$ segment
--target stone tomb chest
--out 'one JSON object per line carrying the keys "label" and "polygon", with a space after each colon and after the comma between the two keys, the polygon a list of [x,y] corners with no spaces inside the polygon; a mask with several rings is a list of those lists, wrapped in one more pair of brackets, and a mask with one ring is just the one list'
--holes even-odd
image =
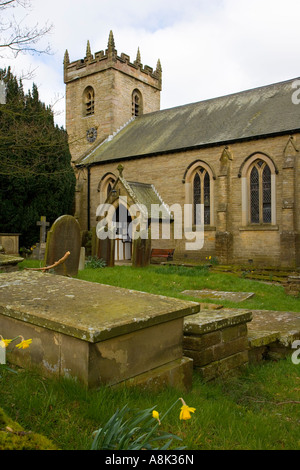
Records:
{"label": "stone tomb chest", "polygon": [[25,271],[0,275],[0,334],[5,338],[12,338],[21,334],[25,339],[32,338],[32,343],[29,348],[20,351],[16,348],[7,353],[8,361],[26,367],[37,365],[42,368],[43,373],[75,377],[88,386],[111,385],[120,383],[143,384],[152,386],[162,383],[185,389],[191,387],[192,371],[192,359],[183,357],[182,346],[184,317],[198,312],[200,306],[196,303],[119,288],[36,271]]}

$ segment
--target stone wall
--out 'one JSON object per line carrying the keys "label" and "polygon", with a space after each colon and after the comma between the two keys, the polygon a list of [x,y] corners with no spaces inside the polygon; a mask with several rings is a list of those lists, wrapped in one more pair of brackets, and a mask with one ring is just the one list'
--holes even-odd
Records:
{"label": "stone wall", "polygon": [[[157,240],[152,242],[152,247],[175,248],[175,260],[205,261],[208,256],[216,257],[221,263],[228,263],[295,267],[300,258],[299,234],[300,230],[299,219],[300,196],[296,190],[298,188],[299,170],[298,155],[294,159],[294,167],[287,169],[283,169],[286,159],[286,147],[289,141],[289,136],[278,136],[278,137],[235,143],[230,146],[231,160],[221,161],[225,146],[217,146],[208,148],[142,158],[135,158],[122,161],[125,179],[153,184],[165,203],[169,205],[179,204],[183,207],[188,201],[189,183],[184,178],[187,168],[199,159],[209,165],[214,176],[211,180],[212,190],[212,224],[205,227],[205,241],[202,250],[186,251],[185,240]],[[246,196],[243,190],[243,178],[240,171],[247,158],[256,152],[258,158],[262,155],[269,155],[276,167],[274,191],[274,219],[272,224],[253,225],[245,223],[245,209],[243,200]],[[91,168],[90,189],[90,227],[96,226],[96,208],[100,202],[99,183],[105,174],[110,173],[117,175],[117,162],[108,162]],[[293,177],[297,184],[290,184]],[[228,167],[225,172],[224,165]]]}
{"label": "stone wall", "polygon": [[214,379],[219,376],[229,374],[247,365],[249,359],[248,354],[248,347],[247,324],[252,318],[251,312],[241,312],[237,310],[229,309],[220,309],[216,310],[203,310],[198,314],[185,318],[184,325],[184,334],[183,345],[184,355],[193,359],[194,368],[198,370],[205,381],[209,381]]}
{"label": "stone wall", "polygon": [[[143,103],[143,113],[160,110],[161,72],[160,68],[153,71],[152,67],[144,66],[139,62],[130,61],[130,57],[125,54],[117,55],[117,51],[111,43],[111,48],[93,55],[89,52],[86,58],[69,63],[65,55],[64,68],[64,78],[66,85],[66,126],[69,137],[70,149],[73,161],[111,135],[129,121],[132,117],[132,93],[137,88],[141,94]],[[83,97],[86,87],[92,87],[94,91],[94,112],[86,117],[83,112]],[[86,138],[87,129],[97,128],[97,136],[95,142],[89,143]]]}
{"label": "stone wall", "polygon": [[289,276],[287,281],[285,284],[285,290],[288,295],[294,296],[296,297],[300,295],[300,276]]}

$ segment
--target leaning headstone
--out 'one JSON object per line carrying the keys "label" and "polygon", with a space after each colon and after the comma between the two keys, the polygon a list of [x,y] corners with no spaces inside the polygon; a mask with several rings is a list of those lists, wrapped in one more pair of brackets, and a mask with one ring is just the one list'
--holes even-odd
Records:
{"label": "leaning headstone", "polygon": [[81,233],[79,224],[75,218],[69,215],[63,215],[54,222],[47,236],[45,259],[46,266],[50,266],[63,257],[68,250],[70,254],[64,263],[59,265],[54,268],[54,272],[57,274],[64,275],[73,276],[77,275],[79,263],[81,247]]}

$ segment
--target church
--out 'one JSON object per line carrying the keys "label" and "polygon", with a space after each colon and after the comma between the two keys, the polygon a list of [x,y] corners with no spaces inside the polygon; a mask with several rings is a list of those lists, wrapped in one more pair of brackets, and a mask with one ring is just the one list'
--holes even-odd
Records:
{"label": "church", "polygon": [[[185,237],[175,237],[172,223],[169,237],[157,237],[151,240],[151,248],[174,248],[174,260],[200,262],[212,257],[222,264],[239,264],[267,266],[300,267],[300,106],[295,98],[295,79],[168,109],[160,110],[160,95],[162,88],[162,68],[159,58],[155,68],[142,64],[139,48],[134,61],[124,53],[118,54],[111,30],[106,49],[93,54],[88,41],[84,59],[70,61],[67,50],[64,59],[64,80],[66,87],[66,126],[73,163],[77,178],[75,201],[75,213],[82,230],[92,230],[97,226],[99,219],[97,212],[99,205],[106,203],[115,204],[116,212],[125,212],[125,221],[129,222],[133,217],[130,208],[135,204],[141,204],[151,212],[151,205],[161,204],[160,224],[169,217],[172,206],[192,208],[189,214],[190,233],[195,230],[197,204],[202,206],[203,242],[198,249],[187,249]],[[115,259],[130,259],[132,255],[132,240],[128,231],[118,230],[116,236]]]}

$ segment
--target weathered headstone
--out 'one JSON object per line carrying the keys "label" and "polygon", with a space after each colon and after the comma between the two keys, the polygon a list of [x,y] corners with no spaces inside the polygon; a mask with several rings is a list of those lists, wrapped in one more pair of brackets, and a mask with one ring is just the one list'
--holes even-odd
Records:
{"label": "weathered headstone", "polygon": [[234,302],[240,302],[248,299],[254,296],[254,293],[246,292],[235,292],[217,291],[207,289],[203,290],[186,290],[181,292],[182,294],[187,295],[201,299],[213,299],[228,300]]}
{"label": "weathered headstone", "polygon": [[79,224],[75,218],[69,215],[63,215],[56,220],[48,233],[47,240],[45,258],[45,262],[47,266],[53,264],[64,256],[68,250],[70,254],[64,263],[59,265],[54,268],[56,274],[72,276],[77,275],[79,263],[81,247],[81,233]]}
{"label": "weathered headstone", "polygon": [[151,243],[150,229],[148,232],[148,236],[142,236],[134,240],[133,244],[132,265],[135,267],[144,267],[150,265]]}
{"label": "weathered headstone", "polygon": [[19,253],[19,239],[20,233],[0,233],[0,244],[3,248],[5,252],[5,254],[9,255],[13,254],[14,255],[18,255]]}
{"label": "weathered headstone", "polygon": [[39,243],[37,243],[35,248],[33,249],[32,256],[34,259],[38,259],[40,260],[44,259],[45,254],[46,244],[47,228],[50,224],[50,223],[46,221],[46,217],[42,215],[39,221],[37,221],[36,225],[40,226],[40,239]]}
{"label": "weathered headstone", "polygon": [[97,242],[97,256],[99,259],[103,259],[107,267],[113,267],[115,264],[115,241],[114,236],[116,235],[110,234],[111,235],[104,239],[98,239]]}
{"label": "weathered headstone", "polygon": [[41,216],[40,221],[39,221],[36,223],[39,227],[40,225],[40,243],[45,243],[46,241],[46,227],[48,227],[50,225],[49,222],[46,221],[46,217],[45,216]]}

